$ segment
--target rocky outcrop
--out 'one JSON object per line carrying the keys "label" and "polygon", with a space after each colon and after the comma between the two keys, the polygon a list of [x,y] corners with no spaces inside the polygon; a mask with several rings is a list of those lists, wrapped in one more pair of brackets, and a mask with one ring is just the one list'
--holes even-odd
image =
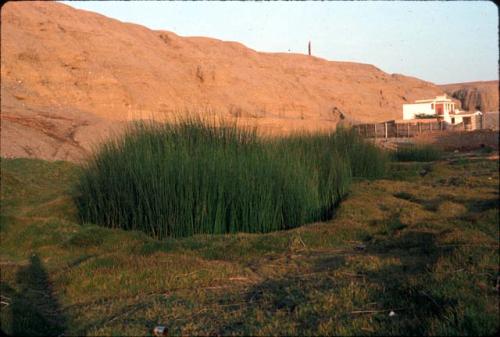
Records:
{"label": "rocky outcrop", "polygon": [[454,98],[460,100],[462,107],[462,109],[470,111],[478,109],[484,112],[491,112],[499,110],[499,81],[482,81],[480,82],[474,82],[460,83],[441,85],[440,86],[445,92]]}

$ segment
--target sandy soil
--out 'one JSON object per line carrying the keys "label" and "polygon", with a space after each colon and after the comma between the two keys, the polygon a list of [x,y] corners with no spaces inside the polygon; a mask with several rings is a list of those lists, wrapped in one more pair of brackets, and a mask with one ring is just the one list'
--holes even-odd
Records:
{"label": "sandy soil", "polygon": [[55,2],[11,2],[2,7],[1,18],[1,142],[1,155],[37,157],[49,159],[79,160],[89,153],[97,140],[106,138],[111,131],[121,129],[128,121],[140,118],[168,119],[189,111],[209,116],[215,113],[226,118],[238,118],[241,124],[258,125],[264,132],[282,134],[297,130],[323,130],[335,128],[338,123],[373,122],[399,118],[403,103],[442,94],[442,89],[431,83],[398,74],[388,74],[369,64],[329,61],[312,56],[282,53],[259,53],[238,43],[200,37],[181,37],[171,32],[151,30],[138,25],[125,23],[97,14],[80,10]]}

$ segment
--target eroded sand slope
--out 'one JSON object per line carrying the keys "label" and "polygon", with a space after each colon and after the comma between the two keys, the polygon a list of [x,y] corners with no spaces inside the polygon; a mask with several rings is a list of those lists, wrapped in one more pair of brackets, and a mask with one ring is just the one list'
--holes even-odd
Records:
{"label": "eroded sand slope", "polygon": [[371,65],[346,62],[335,62],[305,55],[280,53],[259,53],[238,43],[200,37],[181,37],[171,32],[151,30],[138,25],[124,23],[97,14],[50,2],[11,2],[2,7],[1,66],[1,146],[1,156],[24,156],[77,161],[87,155],[96,141],[107,138],[112,130],[121,130],[127,121],[139,118],[167,118],[189,111],[201,113],[207,116],[214,113],[230,118],[239,118],[240,123],[256,125],[266,132],[285,133],[298,129],[315,130],[334,128],[340,121],[379,121],[400,118],[403,103],[442,94],[442,89],[431,83],[397,74],[388,74]]}

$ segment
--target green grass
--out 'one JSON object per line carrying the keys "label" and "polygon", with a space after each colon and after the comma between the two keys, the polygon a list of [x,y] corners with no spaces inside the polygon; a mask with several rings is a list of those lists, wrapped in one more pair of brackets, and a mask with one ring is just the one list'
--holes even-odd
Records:
{"label": "green grass", "polygon": [[[498,160],[488,160],[485,155],[425,163],[427,174],[419,175],[423,163],[391,163],[391,170],[397,172],[390,180],[353,180],[349,194],[339,205],[333,219],[288,230],[262,234],[236,233],[217,235],[204,234],[181,238],[154,239],[142,232],[108,228],[91,224],[79,225],[78,213],[71,197],[81,169],[69,163],[22,159],[2,159],[1,163],[0,328],[4,333],[20,335],[151,335],[152,328],[157,324],[166,325],[171,335],[494,335],[500,327],[497,289],[499,250],[499,166]],[[388,316],[392,309],[397,315]]]}
{"label": "green grass", "polygon": [[336,206],[348,191],[352,177],[376,178],[385,174],[386,156],[382,151],[361,140],[355,133],[345,130],[323,135],[298,135],[277,139],[257,138],[255,131],[238,128],[234,124],[219,127],[196,120],[188,120],[177,124],[138,124],[123,137],[105,144],[84,168],[77,189],[76,203],[83,222],[97,224],[109,227],[143,231],[156,238],[191,236],[195,234],[249,232],[261,233],[292,228],[314,221],[331,219]]}
{"label": "green grass", "polygon": [[412,161],[421,162],[428,162],[438,160],[442,158],[443,154],[439,149],[432,145],[414,145],[413,144],[399,148],[392,154],[393,160],[404,162]]}

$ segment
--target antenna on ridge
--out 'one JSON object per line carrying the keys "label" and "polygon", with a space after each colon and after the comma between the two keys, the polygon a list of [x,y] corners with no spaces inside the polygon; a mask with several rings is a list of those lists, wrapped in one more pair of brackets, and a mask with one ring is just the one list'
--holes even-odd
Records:
{"label": "antenna on ridge", "polygon": [[311,56],[311,41],[309,41],[308,44],[308,55]]}

